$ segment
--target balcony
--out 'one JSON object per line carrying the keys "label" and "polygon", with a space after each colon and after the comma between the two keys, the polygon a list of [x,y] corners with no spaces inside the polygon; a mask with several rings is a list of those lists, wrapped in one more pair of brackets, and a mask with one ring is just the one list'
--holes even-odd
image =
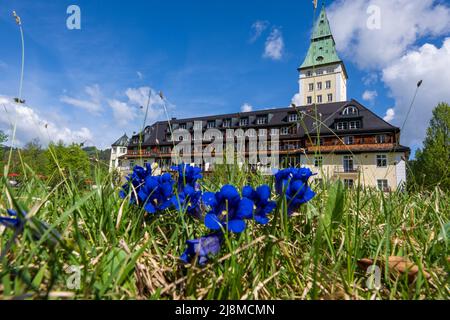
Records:
{"label": "balcony", "polygon": [[358,174],[361,170],[361,168],[362,167],[353,165],[354,166],[335,166],[334,169],[334,173],[337,174]]}

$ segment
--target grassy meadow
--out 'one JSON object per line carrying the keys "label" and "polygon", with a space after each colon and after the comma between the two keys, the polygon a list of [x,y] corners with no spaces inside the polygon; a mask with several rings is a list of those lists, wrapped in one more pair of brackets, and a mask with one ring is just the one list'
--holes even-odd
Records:
{"label": "grassy meadow", "polygon": [[[173,209],[156,216],[148,216],[143,209],[129,204],[128,199],[119,198],[120,181],[102,168],[95,169],[95,188],[82,185],[61,167],[50,180],[42,180],[28,170],[27,179],[17,188],[11,188],[3,177],[0,183],[0,215],[4,216],[7,208],[23,209],[28,213],[23,233],[1,227],[0,232],[1,261],[0,270],[0,299],[449,299],[449,195],[438,189],[414,193],[382,193],[376,190],[346,189],[338,182],[311,186],[318,195],[288,219],[282,198],[277,198],[278,204],[267,227],[250,222],[242,234],[231,234],[226,237],[221,253],[203,267],[182,264],[179,258],[185,249],[185,241],[205,235],[207,231],[202,222]],[[213,175],[205,176],[201,182],[204,191],[218,191],[223,184],[232,184],[241,189],[246,185],[256,186],[265,183],[273,186],[274,178],[226,166],[217,169]],[[381,281],[379,287],[368,289],[364,258],[379,266]],[[409,260],[398,264],[389,257],[402,257]]]}

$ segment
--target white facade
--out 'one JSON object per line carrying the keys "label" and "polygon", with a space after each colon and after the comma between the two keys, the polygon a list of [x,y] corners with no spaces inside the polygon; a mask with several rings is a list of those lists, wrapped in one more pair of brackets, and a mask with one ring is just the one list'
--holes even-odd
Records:
{"label": "white facade", "polygon": [[[301,105],[309,105],[313,103],[322,104],[320,103],[340,102],[347,101],[347,76],[342,63],[337,63],[324,66],[318,66],[314,68],[302,69],[299,73],[299,92]],[[329,95],[331,95],[331,100],[330,102]]]}
{"label": "white facade", "polygon": [[123,156],[123,155],[127,154],[127,147],[123,146],[113,146],[111,150],[110,167],[109,165],[110,171],[116,170],[114,169],[126,170],[126,168],[123,168],[123,164],[121,163],[120,162],[119,157]]}

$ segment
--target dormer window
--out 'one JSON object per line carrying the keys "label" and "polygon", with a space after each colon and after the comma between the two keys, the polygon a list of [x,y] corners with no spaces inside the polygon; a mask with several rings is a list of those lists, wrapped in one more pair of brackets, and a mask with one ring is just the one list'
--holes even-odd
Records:
{"label": "dormer window", "polygon": [[340,122],[336,123],[336,129],[339,130],[347,130],[348,128],[348,123],[346,122]]}
{"label": "dormer window", "polygon": [[298,114],[289,114],[288,119],[289,122],[297,122],[298,118]]}
{"label": "dormer window", "polygon": [[231,119],[224,119],[223,122],[223,127],[227,128],[231,127]]}
{"label": "dormer window", "polygon": [[240,120],[240,126],[248,126],[249,122],[249,119],[247,118],[243,118],[241,119]]}
{"label": "dormer window", "polygon": [[216,126],[216,121],[214,120],[210,120],[212,121],[208,121],[207,126],[208,129],[215,128]]}
{"label": "dormer window", "polygon": [[260,125],[267,124],[268,120],[267,116],[263,115],[265,116],[258,116],[257,119],[257,124]]}
{"label": "dormer window", "polygon": [[361,127],[361,123],[358,119],[358,121],[350,121],[349,124],[349,129],[353,130],[356,129],[360,129]]}
{"label": "dormer window", "polygon": [[342,115],[358,115],[358,110],[357,108],[353,106],[348,106],[350,107],[346,107],[342,113]]}
{"label": "dormer window", "polygon": [[281,129],[281,135],[288,135],[289,133],[289,129],[288,127],[284,127],[282,128]]}

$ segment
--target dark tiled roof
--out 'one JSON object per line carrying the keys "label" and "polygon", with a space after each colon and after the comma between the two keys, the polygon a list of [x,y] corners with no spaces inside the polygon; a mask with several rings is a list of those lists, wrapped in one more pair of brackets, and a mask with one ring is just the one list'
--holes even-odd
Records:
{"label": "dark tiled roof", "polygon": [[[186,129],[192,130],[194,121],[202,121],[204,131],[209,121],[215,121],[218,129],[225,129],[222,125],[224,119],[232,119],[231,129],[235,129],[240,128],[244,129],[255,128],[277,128],[293,126],[298,126],[296,137],[302,137],[308,135],[313,136],[317,134],[317,123],[316,119],[322,119],[322,124],[319,131],[321,136],[334,135],[333,131],[339,134],[353,133],[351,134],[383,132],[398,132],[399,128],[392,126],[374,113],[355,100],[330,103],[297,107],[279,108],[261,110],[248,112],[225,114],[182,119],[173,119],[170,121],[174,130],[178,128],[180,124],[186,124]],[[146,127],[145,131],[135,135],[130,140],[129,146],[138,146],[140,137],[142,134],[142,146],[161,145],[171,145],[172,143],[167,139],[170,132],[168,122],[166,121],[159,121],[150,126]],[[351,121],[358,120],[361,122],[361,128],[346,131],[342,130],[336,130],[335,123],[341,121]],[[346,116],[342,114],[343,110],[349,106],[355,106],[358,110],[358,114],[354,115]],[[301,119],[297,122],[288,122],[288,115],[298,113]],[[257,120],[258,116],[267,116],[267,123],[263,125],[258,125]],[[244,127],[239,125],[239,119],[249,118],[249,125]]]}
{"label": "dark tiled roof", "polygon": [[125,134],[115,142],[112,145],[113,147],[118,146],[127,146],[129,142],[128,136]]}

